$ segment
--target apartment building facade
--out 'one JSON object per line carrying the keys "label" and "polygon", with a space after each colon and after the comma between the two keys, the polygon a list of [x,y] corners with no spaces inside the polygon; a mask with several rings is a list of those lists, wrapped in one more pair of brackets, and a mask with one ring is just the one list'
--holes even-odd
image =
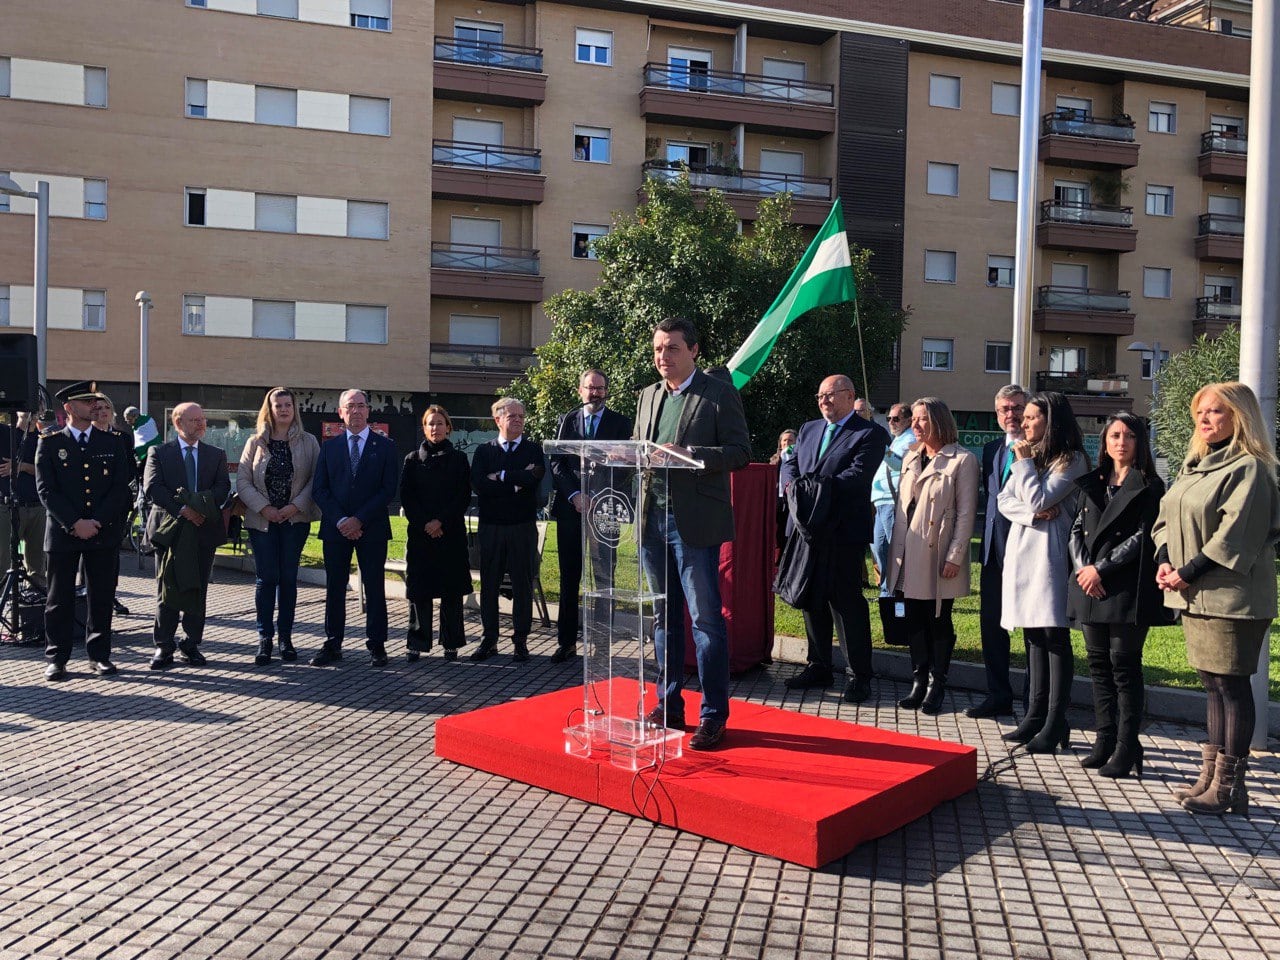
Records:
{"label": "apartment building facade", "polygon": [[[49,8],[12,4],[0,13],[0,168],[29,190],[38,178],[52,183],[49,373],[55,383],[92,376],[116,385],[120,403],[136,396],[138,327],[134,292],[150,291],[152,411],[190,397],[217,408],[252,409],[266,387],[284,381],[302,390],[308,410],[330,411],[342,386],[367,383],[388,416],[408,423],[430,401],[473,413],[527,364],[550,330],[541,302],[558,291],[595,284],[591,239],[607,231],[616,211],[633,210],[645,177],[688,176],[697,188],[723,188],[748,230],[761,197],[792,191],[797,221],[815,227],[840,195],[852,241],[871,248],[881,293],[913,309],[894,373],[877,385],[877,400],[939,394],[960,411],[987,411],[993,390],[1008,379],[1021,8],[994,0],[957,0],[944,6],[881,0],[776,1],[748,9],[723,1],[579,3],[394,0],[150,0],[107,11],[92,0],[69,0]],[[1173,352],[1238,316],[1247,106],[1248,42],[1228,35],[1047,10],[1041,118],[1034,358],[1038,385],[1066,389],[1086,415],[1144,402],[1150,360],[1125,348],[1137,339]],[[18,330],[30,323],[31,203],[0,197],[0,324]]]}

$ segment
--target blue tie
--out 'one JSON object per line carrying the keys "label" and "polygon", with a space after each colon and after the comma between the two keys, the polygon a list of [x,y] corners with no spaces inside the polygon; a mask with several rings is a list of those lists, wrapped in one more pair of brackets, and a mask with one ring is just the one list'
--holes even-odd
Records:
{"label": "blue tie", "polygon": [[824,457],[830,443],[839,427],[839,423],[832,423],[828,424],[821,443],[818,458],[820,460]]}
{"label": "blue tie", "polygon": [[196,478],[196,467],[193,447],[187,446],[184,451],[185,459],[185,468],[188,487],[189,492],[194,493],[197,491]]}
{"label": "blue tie", "polygon": [[358,435],[352,435],[350,439],[350,460],[351,472],[353,476],[358,472],[358,467],[360,460],[360,439]]}

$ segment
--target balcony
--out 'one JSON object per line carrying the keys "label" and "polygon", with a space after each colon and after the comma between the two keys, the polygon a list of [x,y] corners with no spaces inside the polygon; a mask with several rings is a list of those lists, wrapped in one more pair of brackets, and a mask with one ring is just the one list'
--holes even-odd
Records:
{"label": "balcony", "polygon": [[1242,183],[1246,180],[1247,150],[1248,139],[1243,135],[1234,133],[1210,131],[1202,134],[1201,141],[1201,150],[1198,160],[1198,173],[1201,178],[1217,182]]}
{"label": "balcony", "polygon": [[793,194],[792,222],[805,225],[820,226],[829,213],[832,189],[832,179],[761,171],[734,171],[727,167],[704,164],[690,164],[654,159],[645,162],[642,168],[646,179],[675,180],[685,176],[695,190],[720,189],[741,220],[752,221],[756,219],[759,200],[785,191]]}
{"label": "balcony", "polygon": [[1116,118],[1100,118],[1075,110],[1061,110],[1043,115],[1039,145],[1040,159],[1047,164],[1096,169],[1133,167],[1138,164],[1139,147],[1134,138],[1134,124],[1132,119],[1124,116]]}
{"label": "balcony", "polygon": [[486,387],[506,384],[523,373],[537,361],[532,348],[473,344],[431,343],[429,367],[432,391],[480,393],[490,392]]}
{"label": "balcony", "polygon": [[1050,371],[1039,371],[1035,373],[1036,392],[1053,391],[1065,394],[1075,415],[1103,417],[1118,411],[1132,411],[1133,398],[1128,395],[1129,383],[1127,377],[1116,374],[1063,373]]}
{"label": "balcony", "polygon": [[540,174],[540,151],[535,149],[436,139],[432,144],[432,195],[436,198],[470,201],[479,200],[510,204],[535,204],[543,202],[546,178]]}
{"label": "balcony", "polygon": [[1128,291],[1106,290],[1048,285],[1039,287],[1032,316],[1034,330],[1042,332],[1059,332],[1085,334],[1133,335],[1135,318],[1130,308],[1130,295]]}
{"label": "balcony", "polygon": [[1041,202],[1036,244],[1043,248],[1093,251],[1130,252],[1135,251],[1137,232],[1133,227],[1133,208],[1051,200]]}
{"label": "balcony", "polygon": [[1225,299],[1218,296],[1198,297],[1196,301],[1195,319],[1193,323],[1193,336],[1197,337],[1203,335],[1213,338],[1218,337],[1234,324],[1238,324],[1241,317],[1241,304],[1239,300]]}
{"label": "balcony", "polygon": [[640,93],[640,112],[650,122],[678,123],[726,130],[742,123],[752,132],[811,138],[818,138],[833,133],[837,127],[833,85],[725,71],[691,71],[688,67],[650,62],[644,66],[644,85]]}
{"label": "balcony", "polygon": [[431,292],[433,296],[536,303],[542,300],[544,278],[539,275],[540,264],[537,250],[485,245],[433,241],[431,248]]}
{"label": "balcony", "polygon": [[533,106],[545,101],[546,76],[542,74],[543,58],[542,49],[437,36],[434,45],[434,65],[433,74],[434,94],[437,99],[451,99],[514,106]]}
{"label": "balcony", "polygon": [[1195,243],[1195,254],[1197,259],[1218,262],[1242,262],[1243,255],[1244,217],[1234,215],[1209,213],[1198,216],[1198,228]]}

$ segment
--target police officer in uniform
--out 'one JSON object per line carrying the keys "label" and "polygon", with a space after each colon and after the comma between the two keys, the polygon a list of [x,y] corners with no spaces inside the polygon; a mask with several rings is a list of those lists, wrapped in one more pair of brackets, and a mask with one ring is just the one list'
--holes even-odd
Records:
{"label": "police officer in uniform", "polygon": [[48,593],[45,613],[47,658],[51,661],[45,672],[46,680],[65,680],[73,641],[76,576],[83,558],[87,591],[86,648],[93,672],[102,677],[117,672],[110,659],[116,558],[122,535],[121,519],[129,505],[129,483],[134,468],[124,447],[116,436],[94,429],[92,422],[100,401],[96,381],[84,381],[57,392],[67,417],[67,427],[42,435],[36,451],[36,491],[47,512],[45,542],[48,570]]}

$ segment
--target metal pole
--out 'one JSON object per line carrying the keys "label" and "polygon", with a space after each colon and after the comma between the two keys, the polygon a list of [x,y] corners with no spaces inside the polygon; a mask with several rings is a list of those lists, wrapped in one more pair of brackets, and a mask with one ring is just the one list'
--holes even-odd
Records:
{"label": "metal pole", "polygon": [[1036,188],[1039,176],[1038,151],[1043,3],[1038,0],[1025,0],[1019,135],[1016,239],[1015,248],[1014,303],[1011,349],[1011,371],[1014,381],[1032,388],[1030,343],[1035,247]]}
{"label": "metal pole", "polygon": [[139,361],[139,394],[138,407],[141,413],[149,415],[149,312],[152,301],[146,290],[136,293],[135,299],[139,307],[140,338]]}
{"label": "metal pole", "polygon": [[[1240,380],[1251,387],[1259,399],[1265,420],[1274,426],[1277,397],[1277,354],[1278,328],[1276,312],[1280,307],[1280,269],[1274,256],[1280,249],[1280,170],[1280,144],[1276,143],[1280,97],[1280,78],[1276,74],[1275,54],[1280,31],[1274,3],[1262,3],[1253,6],[1246,204],[1242,286]],[[1270,644],[1265,640],[1260,654],[1259,669],[1251,679],[1256,709],[1256,723],[1251,746],[1261,750],[1267,745]]]}
{"label": "metal pole", "polygon": [[37,377],[39,382],[47,387],[48,380],[47,319],[49,275],[49,218],[50,202],[49,197],[50,183],[42,180],[37,183],[36,199],[34,273],[34,306],[33,329],[37,343]]}

